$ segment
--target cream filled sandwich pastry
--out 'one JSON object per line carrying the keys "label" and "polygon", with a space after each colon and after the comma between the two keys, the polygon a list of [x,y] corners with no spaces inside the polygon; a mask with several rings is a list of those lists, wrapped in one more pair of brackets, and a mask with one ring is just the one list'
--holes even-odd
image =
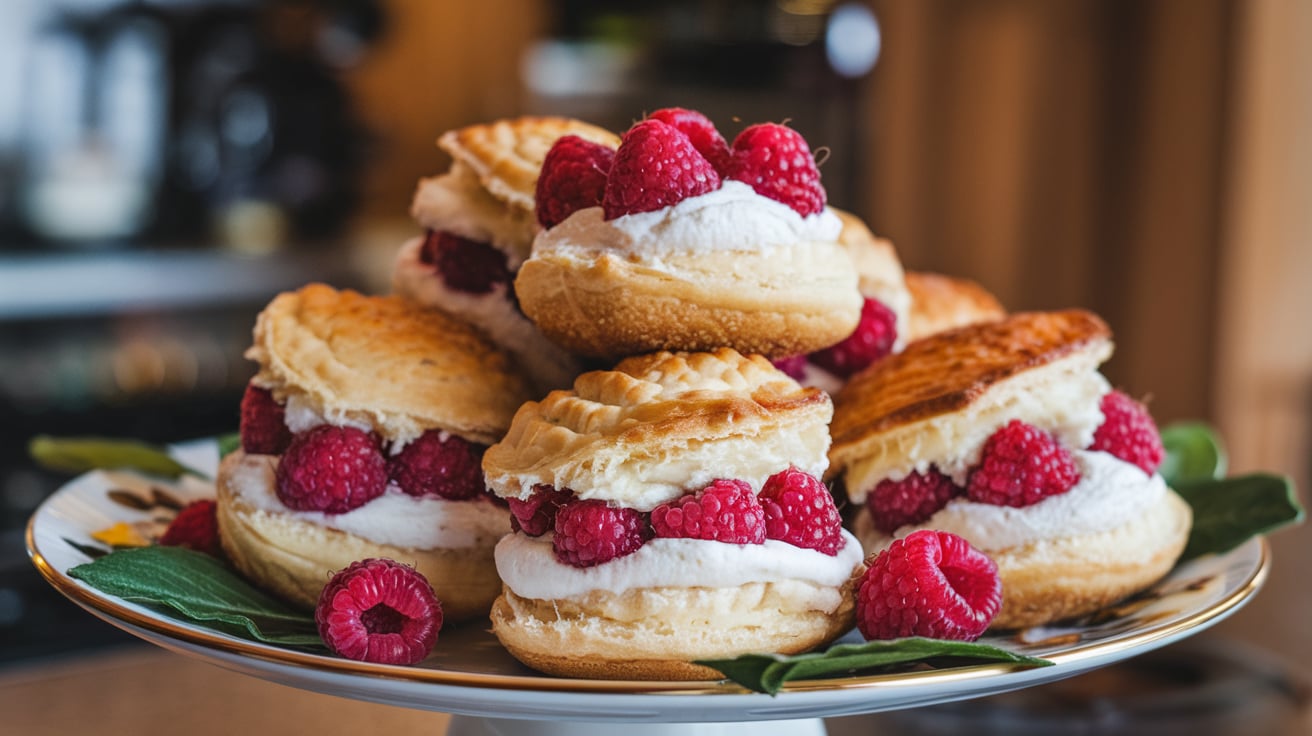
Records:
{"label": "cream filled sandwich pastry", "polygon": [[519,361],[540,392],[567,386],[580,369],[578,360],[543,337],[519,309],[511,283],[529,252],[534,236],[541,228],[535,213],[534,200],[539,173],[549,148],[562,137],[584,141],[609,151],[619,145],[615,134],[582,121],[558,117],[520,117],[460,128],[441,135],[437,144],[454,159],[449,172],[419,181],[410,212],[426,232],[402,245],[393,268],[393,291],[446,311],[476,326]]}
{"label": "cream filled sandwich pastry", "polygon": [[830,473],[841,478],[851,501],[859,506],[854,528],[869,553],[922,528],[959,534],[995,561],[1002,583],[1002,607],[992,626],[1001,629],[1027,627],[1086,614],[1151,585],[1170,570],[1184,547],[1192,519],[1188,505],[1155,472],[1164,454],[1156,426],[1142,405],[1110,387],[1097,368],[1112,353],[1111,331],[1089,311],[1020,313],[998,321],[953,329],[918,340],[855,377],[836,397]]}
{"label": "cream filled sandwich pastry", "polygon": [[509,512],[486,492],[480,464],[483,450],[502,436],[516,410],[532,393],[506,356],[468,326],[440,312],[397,297],[369,297],[319,284],[277,296],[259,315],[248,357],[260,364],[242,402],[241,448],[224,458],[217,477],[217,512],[221,543],[237,569],[264,588],[297,605],[312,609],[331,573],[362,559],[382,557],[416,567],[435,588],[448,621],[484,615],[500,589],[493,560],[494,545],[510,528]]}
{"label": "cream filled sandwich pastry", "polygon": [[692,661],[755,652],[801,652],[825,643],[853,627],[852,578],[864,559],[859,543],[846,531],[827,488],[818,480],[825,470],[831,402],[822,390],[801,387],[761,357],[745,357],[728,348],[713,352],[653,354],[625,359],[613,370],[581,374],[572,391],[558,391],[520,408],[505,438],[487,451],[482,464],[491,490],[509,501],[516,529],[496,546],[496,566],[505,586],[492,611],[493,631],[510,653],[532,668],[557,675],[598,678],[715,679],[722,675]]}
{"label": "cream filled sandwich pastry", "polygon": [[850,257],[838,240],[843,224],[825,205],[826,195],[806,140],[785,125],[766,123],[746,127],[729,146],[706,117],[693,111],[672,108],[655,111],[627,131],[613,156],[586,146],[562,146],[548,154],[538,186],[537,208],[549,215],[514,283],[523,310],[549,338],[572,352],[603,360],[662,350],[710,351],[723,346],[776,358],[815,351],[840,341],[856,328],[863,303]]}

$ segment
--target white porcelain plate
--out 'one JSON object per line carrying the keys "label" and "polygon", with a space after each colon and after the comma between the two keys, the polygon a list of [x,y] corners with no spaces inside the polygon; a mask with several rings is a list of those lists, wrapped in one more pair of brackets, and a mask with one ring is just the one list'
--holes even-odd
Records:
{"label": "white porcelain plate", "polygon": [[[105,546],[91,535],[121,522],[139,529],[166,524],[178,503],[213,495],[212,485],[195,479],[166,484],[124,472],[92,472],[76,478],[50,497],[33,516],[27,531],[27,547],[36,567],[53,586],[93,614],[152,643],[233,670],[288,685],[355,699],[474,716],[573,721],[620,721],[641,723],[752,721],[818,718],[918,706],[1002,692],[1060,679],[1139,654],[1201,631],[1238,609],[1257,592],[1266,576],[1270,548],[1258,538],[1223,556],[1211,556],[1185,563],[1148,592],[1073,626],[1030,630],[1008,636],[988,636],[982,641],[1054,661],[1053,667],[1026,669],[1004,664],[792,682],[777,697],[752,693],[730,682],[656,682],[565,679],[538,674],[515,662],[480,624],[443,629],[435,653],[418,667],[371,664],[280,648],[233,637],[102,593],[67,575],[69,568],[90,561],[84,548]],[[211,473],[219,458],[212,442],[174,448],[184,464]]]}

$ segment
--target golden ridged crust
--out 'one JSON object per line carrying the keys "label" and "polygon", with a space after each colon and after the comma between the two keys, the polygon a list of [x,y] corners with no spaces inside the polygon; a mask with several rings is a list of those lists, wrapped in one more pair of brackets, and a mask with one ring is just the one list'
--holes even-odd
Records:
{"label": "golden ridged crust", "polygon": [[[833,410],[828,395],[816,388],[803,388],[760,356],[745,357],[727,347],[712,353],[659,353],[623,360],[614,370],[588,372],[576,379],[574,391],[554,391],[540,401],[529,401],[519,409],[506,436],[484,454],[483,467],[490,488],[502,496],[525,496],[532,482],[572,488],[584,498],[595,485],[603,493],[618,493],[636,466],[655,468],[668,477],[672,464],[684,462],[690,453],[746,442],[772,448],[775,438],[786,438],[789,447],[779,448],[797,462],[822,461],[828,438],[825,428]],[[673,493],[681,493],[676,478]]]}
{"label": "golden ridged crust", "polygon": [[[755,652],[800,653],[826,644],[852,628],[855,619],[854,576],[840,589],[841,601],[836,611],[793,610],[769,593],[769,584],[752,584],[736,590],[662,588],[633,591],[619,595],[594,591],[588,604],[580,606],[568,601],[541,601],[521,598],[507,590],[496,600],[491,613],[493,632],[512,655],[529,667],[558,676],[602,679],[673,680],[722,679],[723,675],[690,660],[724,658]],[[678,620],[670,621],[657,616],[610,618],[601,610],[618,597],[637,599],[654,598]]]}
{"label": "golden ridged crust", "polygon": [[992,385],[1079,352],[1109,353],[1111,332],[1099,317],[1082,309],[1056,312],[1019,313],[999,321],[972,325],[942,332],[909,344],[903,352],[881,359],[851,379],[835,398],[835,416],[831,427],[830,476],[871,454],[870,444],[894,428],[963,410],[981,397]]}
{"label": "golden ridged crust", "polygon": [[489,444],[500,438],[517,408],[533,394],[527,383],[511,366],[505,355],[466,325],[441,312],[398,297],[368,297],[349,290],[339,291],[319,283],[280,295],[259,315],[247,357],[261,363],[256,383],[271,389],[277,397],[302,396],[320,415],[364,421],[389,440],[411,440],[431,428],[446,430],[473,441]]}
{"label": "golden ridged crust", "polygon": [[307,522],[286,513],[272,513],[247,505],[229,482],[242,453],[233,453],[223,460],[216,479],[218,528],[223,549],[237,570],[261,588],[295,606],[309,610],[315,607],[320,593],[332,574],[361,559],[386,558],[414,566],[432,585],[442,605],[445,621],[454,622],[484,616],[502,588],[494,563],[493,546],[458,549],[421,550],[371,542],[352,534]]}
{"label": "golden ridged crust", "polygon": [[446,132],[438,139],[438,145],[476,173],[485,188],[495,197],[513,206],[529,211],[534,209],[536,183],[546,154],[557,139],[566,135],[573,135],[614,148],[619,145],[619,137],[612,132],[581,121],[560,117],[519,117],[470,126]]}
{"label": "golden ridged crust", "polygon": [[697,351],[728,347],[773,358],[812,352],[836,343],[853,332],[859,319],[862,302],[851,260],[837,243],[801,243],[773,248],[770,253],[720,252],[666,255],[659,270],[601,250],[578,258],[555,252],[538,253],[523,264],[514,284],[522,309],[549,338],[574,353],[608,360],[659,350]]}
{"label": "golden ridged crust", "polygon": [[978,284],[970,280],[923,272],[907,272],[905,278],[907,287],[910,293],[910,312],[906,336],[908,341],[914,341],[938,332],[977,323],[997,320],[1006,316],[1006,311],[994,296]]}

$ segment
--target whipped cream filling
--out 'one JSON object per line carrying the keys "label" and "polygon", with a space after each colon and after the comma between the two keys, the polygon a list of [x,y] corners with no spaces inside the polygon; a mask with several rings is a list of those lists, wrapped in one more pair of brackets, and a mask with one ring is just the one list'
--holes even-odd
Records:
{"label": "whipped cream filling", "polygon": [[395,292],[427,306],[435,306],[476,326],[500,347],[513,355],[521,368],[530,375],[539,393],[544,395],[552,389],[567,388],[582,370],[582,364],[570,354],[547,339],[528,318],[521,313],[511,301],[506,284],[495,284],[489,293],[473,294],[448,288],[434,267],[423,263],[420,258],[424,237],[416,237],[406,242],[398,252],[393,271],[393,287]]}
{"label": "whipped cream filling", "polygon": [[423,227],[448,232],[468,239],[491,244],[508,255],[510,269],[514,272],[528,255],[538,226],[534,212],[506,204],[489,193],[473,170],[463,163],[455,162],[447,174],[421,180],[416,190],[410,213]]}
{"label": "whipped cream filling", "polygon": [[841,220],[829,210],[804,217],[788,206],[757,194],[748,184],[727,179],[719,189],[652,212],[636,213],[605,221],[602,207],[585,208],[576,212],[559,224],[538,234],[533,243],[533,253],[578,250],[592,251],[603,249],[621,254],[646,265],[658,266],[662,255],[717,252],[763,252],[778,246],[807,242],[835,242],[842,228]]}
{"label": "whipped cream filling", "polygon": [[284,423],[292,433],[301,433],[324,424],[353,427],[366,432],[376,431],[373,424],[342,412],[330,412],[332,416],[327,416],[302,393],[289,393],[284,404]]}
{"label": "whipped cream filling", "polygon": [[497,545],[494,555],[498,572],[506,586],[519,597],[547,600],[577,597],[598,590],[617,594],[636,589],[659,587],[735,588],[750,583],[782,583],[801,581],[828,588],[839,588],[863,560],[863,552],[855,537],[843,530],[844,545],[834,557],[772,539],[760,545],[742,545],[703,540],[660,538],[651,540],[631,554],[589,568],[576,568],[556,560],[550,534],[536,538],[520,533],[507,534]]}
{"label": "whipped cream filling", "polygon": [[246,505],[265,513],[289,515],[299,520],[349,533],[375,543],[422,550],[490,547],[511,530],[508,511],[485,498],[456,501],[431,496],[411,497],[394,484],[389,484],[384,494],[353,510],[340,514],[293,510],[286,507],[277,496],[275,474],[279,458],[265,455],[243,455],[228,479],[228,487]]}
{"label": "whipped cream filling", "polygon": [[998,552],[1040,541],[1099,533],[1117,528],[1142,515],[1158,504],[1168,490],[1162,477],[1155,473],[1150,476],[1137,466],[1102,451],[1078,450],[1072,453],[1081,476],[1075,486],[1065,493],[1048,497],[1035,504],[1019,508],[974,502],[964,498],[956,498],[922,524],[901,527],[890,537],[875,529],[868,512],[858,515],[857,532],[872,552],[884,548],[893,541],[923,528],[956,533],[984,552]]}

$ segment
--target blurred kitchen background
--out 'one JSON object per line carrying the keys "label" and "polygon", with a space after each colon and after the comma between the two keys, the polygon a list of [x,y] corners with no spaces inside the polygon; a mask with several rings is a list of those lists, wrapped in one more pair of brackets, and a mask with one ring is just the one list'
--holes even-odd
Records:
{"label": "blurred kitchen background", "polygon": [[[0,7],[0,669],[124,644],[128,639],[61,600],[39,580],[22,552],[23,525],[36,505],[62,480],[28,463],[24,448],[33,434],[106,434],[169,442],[235,430],[239,395],[253,368],[241,357],[255,313],[275,292],[313,280],[383,292],[393,251],[418,228],[406,216],[415,181],[448,166],[433,140],[449,128],[522,113],[563,113],[621,130],[645,111],[675,104],[705,111],[730,139],[746,123],[787,120],[821,150],[830,203],[852,210],[895,242],[906,267],[975,278],[1012,309],[1086,306],[1104,315],[1116,333],[1117,353],[1105,370],[1115,384],[1150,399],[1157,420],[1204,419],[1220,427],[1236,472],[1260,468],[1289,473],[1307,490],[1312,463],[1312,107],[1312,4],[1298,0],[882,0],[645,0],[621,4],[592,0],[350,0],[254,2],[202,0],[7,0]],[[1212,634],[1299,667],[1312,657],[1312,592],[1297,571],[1312,559],[1311,535],[1301,529],[1276,536],[1273,577],[1258,600]]]}

